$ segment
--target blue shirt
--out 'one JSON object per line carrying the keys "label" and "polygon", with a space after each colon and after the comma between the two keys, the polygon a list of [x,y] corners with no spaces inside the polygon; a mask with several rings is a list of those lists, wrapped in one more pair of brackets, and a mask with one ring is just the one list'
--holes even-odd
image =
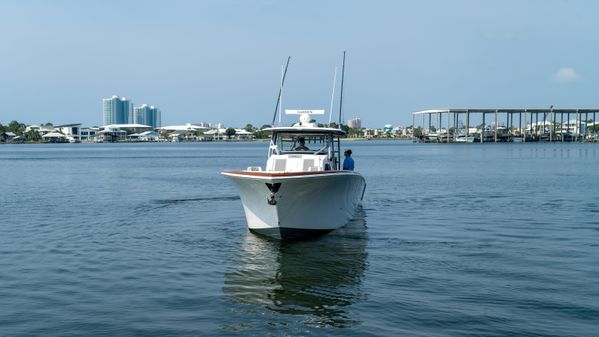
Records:
{"label": "blue shirt", "polygon": [[343,170],[354,170],[354,160],[350,157],[349,156],[345,158],[343,164]]}

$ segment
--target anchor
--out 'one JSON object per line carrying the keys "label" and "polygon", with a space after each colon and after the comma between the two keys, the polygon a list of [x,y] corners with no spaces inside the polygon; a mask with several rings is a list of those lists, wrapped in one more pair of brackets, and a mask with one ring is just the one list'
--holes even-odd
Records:
{"label": "anchor", "polygon": [[275,200],[275,195],[273,194],[271,194],[270,198],[267,198],[267,200],[268,204],[272,205],[276,205],[277,203],[276,198]]}
{"label": "anchor", "polygon": [[281,186],[281,183],[276,183],[272,184],[268,183],[264,183],[271,192],[271,194],[269,198],[267,198],[267,201],[269,205],[276,205],[277,203],[275,196],[275,193],[277,193]]}

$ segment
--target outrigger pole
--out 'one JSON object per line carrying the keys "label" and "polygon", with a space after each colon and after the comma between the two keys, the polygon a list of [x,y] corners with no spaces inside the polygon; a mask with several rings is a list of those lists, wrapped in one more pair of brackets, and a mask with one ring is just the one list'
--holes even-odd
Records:
{"label": "outrigger pole", "polygon": [[279,104],[281,99],[283,86],[284,86],[284,83],[288,67],[290,60],[291,57],[289,56],[287,60],[287,61],[283,75],[280,86],[280,88],[278,96],[274,113],[271,125],[274,126],[275,124],[277,113],[280,107]]}
{"label": "outrigger pole", "polygon": [[[342,72],[341,79],[340,97],[339,112],[339,123],[338,127],[341,131],[342,128],[341,126],[342,118],[342,107],[343,97],[344,79],[345,65],[346,51],[344,51],[343,54]],[[341,154],[340,139],[340,137],[337,137],[337,152],[340,159]],[[336,169],[339,170],[341,169],[341,164],[339,159],[336,164]]]}
{"label": "outrigger pole", "polygon": [[339,128],[341,129],[342,109],[343,95],[344,77],[345,61],[346,55],[346,51],[344,51],[343,54],[342,73],[341,83],[340,94],[339,114]]}
{"label": "outrigger pole", "polygon": [[337,70],[339,68],[335,67],[333,83],[333,87],[332,91],[330,107],[329,120],[328,126],[330,126],[330,125],[332,121],[333,107],[335,91],[336,84]]}

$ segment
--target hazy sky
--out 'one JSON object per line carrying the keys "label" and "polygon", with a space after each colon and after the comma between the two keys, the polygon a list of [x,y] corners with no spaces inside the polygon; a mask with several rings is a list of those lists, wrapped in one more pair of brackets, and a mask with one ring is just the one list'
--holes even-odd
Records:
{"label": "hazy sky", "polygon": [[137,105],[145,103],[158,106],[162,111],[162,125],[190,122],[223,122],[226,126],[263,125],[272,119],[282,64],[288,55],[292,57],[284,93],[284,108],[329,108],[334,67],[341,65],[342,51],[347,49],[344,118],[361,117],[364,126],[377,127],[387,123],[410,125],[412,111],[444,107],[599,107],[599,1],[372,1],[146,1],[49,1],[1,0],[0,5],[0,124],[14,119],[27,123],[82,123],[86,126],[100,125],[102,120],[101,99],[115,94],[129,98]]}

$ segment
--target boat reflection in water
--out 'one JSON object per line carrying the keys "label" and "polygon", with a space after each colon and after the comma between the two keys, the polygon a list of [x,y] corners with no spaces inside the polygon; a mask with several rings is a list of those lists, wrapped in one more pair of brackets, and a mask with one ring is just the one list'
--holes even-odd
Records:
{"label": "boat reflection in water", "polygon": [[234,313],[244,315],[243,319],[234,321],[244,321],[244,327],[227,326],[226,329],[243,330],[256,323],[254,328],[267,324],[272,327],[281,324],[289,328],[294,322],[321,327],[327,326],[340,327],[352,326],[360,322],[351,317],[348,309],[353,304],[365,298],[361,286],[364,271],[367,265],[367,254],[365,250],[367,237],[364,212],[360,210],[355,219],[343,227],[334,231],[329,235],[314,240],[285,242],[271,240],[248,233],[242,249],[236,257],[232,269],[225,274],[223,292],[235,306]]}

